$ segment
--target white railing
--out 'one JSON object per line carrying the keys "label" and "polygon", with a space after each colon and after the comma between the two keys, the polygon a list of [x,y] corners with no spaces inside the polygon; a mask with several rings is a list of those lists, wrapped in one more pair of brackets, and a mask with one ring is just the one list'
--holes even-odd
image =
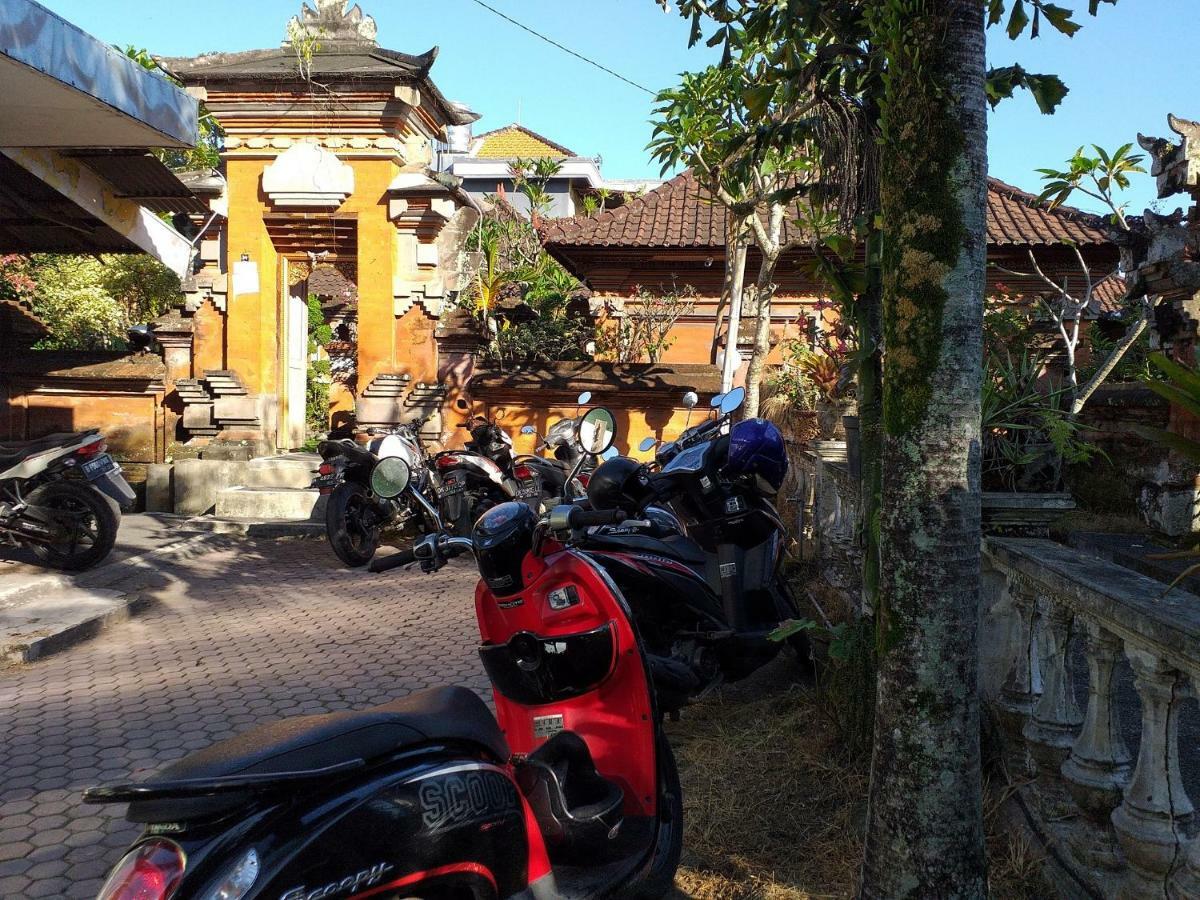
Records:
{"label": "white railing", "polygon": [[[984,537],[980,684],[1008,769],[1040,831],[1068,874],[1057,867],[1065,894],[1126,898],[1200,898],[1200,827],[1181,775],[1180,756],[1196,760],[1200,746],[1179,742],[1180,711],[1200,680],[1200,597],[1164,585],[1129,569],[1042,538]],[[859,554],[859,492],[842,461],[810,452],[798,460],[801,539],[818,577],[853,597]],[[1122,735],[1122,718],[1140,716],[1140,739],[1135,759]],[[1086,683],[1070,662],[1086,660]]]}
{"label": "white railing", "polygon": [[[1126,898],[1200,898],[1200,841],[1192,839],[1194,811],[1180,773],[1180,753],[1198,749],[1179,745],[1180,710],[1200,670],[1200,597],[1164,586],[1131,570],[1041,539],[987,538],[983,550],[992,575],[1000,576],[999,590],[985,592],[985,633],[1000,634],[1002,665],[989,671],[985,664],[982,681],[1008,742],[1010,763],[1034,778],[1029,784],[1046,810],[1065,792],[1046,829],[1076,873],[1099,895]],[[1135,704],[1121,701],[1114,676],[1123,654],[1131,667],[1141,708],[1140,744],[1135,761],[1121,736],[1121,715],[1133,713]],[[1072,635],[1082,635],[1088,673],[1086,702],[1082,710],[1077,702],[1069,664]]]}

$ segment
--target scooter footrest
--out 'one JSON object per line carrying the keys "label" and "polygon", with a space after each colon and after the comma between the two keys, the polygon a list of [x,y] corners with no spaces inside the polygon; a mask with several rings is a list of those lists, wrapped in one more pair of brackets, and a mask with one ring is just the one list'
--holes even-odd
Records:
{"label": "scooter footrest", "polygon": [[517,780],[535,815],[552,857],[556,859],[567,859],[586,853],[593,858],[615,844],[622,822],[623,791],[618,785],[598,773],[586,743],[575,732],[565,731],[554,736],[521,763],[516,772]]}

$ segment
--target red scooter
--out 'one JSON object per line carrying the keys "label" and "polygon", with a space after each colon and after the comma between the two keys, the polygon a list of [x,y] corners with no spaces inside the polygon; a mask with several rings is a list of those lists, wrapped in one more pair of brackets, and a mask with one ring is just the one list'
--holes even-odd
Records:
{"label": "red scooter", "polygon": [[[374,709],[286,719],[259,727],[185,758],[149,782],[92,789],[84,795],[89,802],[129,802],[129,818],[147,828],[113,870],[98,900],[317,900],[381,898],[559,900],[604,897],[661,897],[671,889],[682,845],[682,801],[675,764],[661,727],[641,646],[626,603],[605,572],[572,547],[584,527],[614,522],[619,514],[564,506],[540,518],[524,503],[506,502],[483,514],[470,539],[431,533],[410,550],[373,561],[376,572],[415,561],[431,573],[457,554],[474,552],[482,577],[476,591],[481,659],[493,685],[497,714],[466,688],[434,688]],[[400,458],[384,458],[372,473],[372,489],[380,496],[398,496],[408,487],[409,467]],[[596,454],[611,444],[612,414],[593,409],[591,424],[579,429],[585,449]]]}

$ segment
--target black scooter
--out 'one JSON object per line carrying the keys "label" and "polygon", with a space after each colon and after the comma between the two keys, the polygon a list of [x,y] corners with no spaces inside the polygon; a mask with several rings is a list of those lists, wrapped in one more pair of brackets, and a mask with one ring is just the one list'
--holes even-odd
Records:
{"label": "black scooter", "polygon": [[[496,716],[471,690],[453,687],[430,689],[374,709],[286,719],[254,729],[173,763],[151,781],[88,790],[86,802],[129,802],[128,818],[146,828],[111,873],[97,900],[396,900],[471,900],[661,897],[672,887],[681,847],[682,803],[673,757],[663,735],[639,639],[623,598],[596,565],[569,548],[587,526],[615,522],[616,514],[565,507],[540,518],[525,504],[506,501],[483,515],[471,539],[429,534],[414,549],[374,561],[376,572],[416,560],[433,572],[455,554],[474,552],[483,578],[476,592],[483,664],[494,686]],[[403,493],[410,473],[403,460],[387,457],[378,463],[374,481]]]}
{"label": "black scooter", "polygon": [[[735,428],[774,428],[760,419],[733,424],[732,418],[745,396],[741,387],[715,399],[715,417],[685,430],[676,441],[660,447],[652,465],[621,457],[602,463],[588,485],[588,501],[596,508],[624,510],[626,518],[618,525],[592,529],[581,545],[609,574],[629,601],[652,663],[660,707],[671,713],[723,683],[744,678],[772,660],[784,645],[771,635],[785,621],[802,618],[784,572],[786,528],[771,500],[777,488],[752,469],[735,472],[728,462]],[[787,639],[806,670],[812,666],[807,636],[800,631]],[[639,449],[650,450],[655,442],[647,440]]]}

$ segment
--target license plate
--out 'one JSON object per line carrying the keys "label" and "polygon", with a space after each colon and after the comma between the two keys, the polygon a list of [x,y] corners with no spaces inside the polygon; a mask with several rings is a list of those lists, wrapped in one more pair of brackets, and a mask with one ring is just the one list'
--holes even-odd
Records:
{"label": "license plate", "polygon": [[311,483],[310,488],[324,489],[336,487],[340,479],[340,475],[332,474],[318,476]]}
{"label": "license plate", "polygon": [[453,479],[446,479],[443,483],[442,491],[441,492],[443,496],[450,496],[460,494],[465,490],[466,486],[465,482],[460,482]]}
{"label": "license plate", "polygon": [[541,492],[539,485],[535,482],[523,482],[518,484],[517,493],[518,498],[527,499],[539,497]]}
{"label": "license plate", "polygon": [[111,456],[107,454],[100,454],[92,459],[85,461],[81,467],[82,474],[89,480],[93,480],[111,472],[118,470],[119,466]]}

